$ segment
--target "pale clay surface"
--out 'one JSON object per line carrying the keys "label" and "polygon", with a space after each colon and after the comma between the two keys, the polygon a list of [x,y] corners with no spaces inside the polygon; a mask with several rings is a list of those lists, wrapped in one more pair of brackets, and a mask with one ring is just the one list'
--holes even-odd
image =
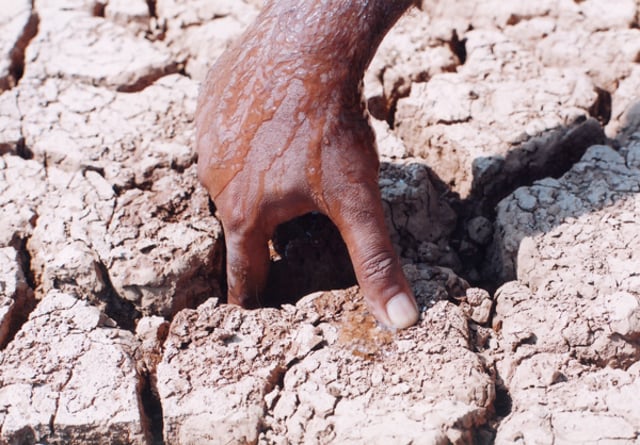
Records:
{"label": "pale clay surface", "polygon": [[[382,159],[381,190],[391,234],[423,312],[417,326],[398,332],[382,330],[367,313],[357,288],[310,294],[294,305],[250,311],[220,304],[224,249],[221,229],[196,178],[193,148],[193,117],[199,84],[213,60],[257,16],[260,0],[35,0],[0,0],[0,443],[239,443],[405,443],[632,444],[640,441],[640,289],[640,110],[640,64],[639,2],[586,0],[423,2],[423,8],[410,11],[387,36],[365,77],[365,90]],[[468,284],[473,280],[500,286],[494,294]]]}

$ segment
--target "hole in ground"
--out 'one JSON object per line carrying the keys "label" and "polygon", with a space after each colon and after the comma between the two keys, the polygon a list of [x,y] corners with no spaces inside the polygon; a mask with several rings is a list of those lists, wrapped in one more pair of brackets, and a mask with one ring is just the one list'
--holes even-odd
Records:
{"label": "hole in ground", "polygon": [[[276,230],[272,240],[272,259],[266,287],[260,298],[260,307],[279,307],[284,304],[293,304],[302,297],[317,291],[336,289],[345,289],[357,283],[347,249],[335,225],[324,215],[317,213],[310,213],[280,225]],[[226,260],[224,260],[221,268],[223,272],[220,282],[221,294],[227,296]],[[215,205],[210,201],[210,210],[215,213]],[[226,251],[220,257],[226,258]]]}
{"label": "hole in ground", "polygon": [[335,225],[324,215],[317,213],[310,213],[281,225],[277,228],[273,238],[273,246],[278,258],[272,261],[267,285],[264,295],[265,299],[264,303],[269,306],[277,306],[287,303],[294,303],[303,296],[316,291],[344,288],[357,284],[347,249]]}
{"label": "hole in ground", "polygon": [[511,413],[512,409],[513,402],[508,389],[502,384],[496,383],[496,396],[494,404],[495,413],[498,418],[503,418],[507,416]]}

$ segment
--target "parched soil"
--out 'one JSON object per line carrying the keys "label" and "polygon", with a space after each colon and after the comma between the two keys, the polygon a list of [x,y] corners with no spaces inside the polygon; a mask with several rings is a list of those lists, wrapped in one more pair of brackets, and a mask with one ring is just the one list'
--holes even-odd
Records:
{"label": "parched soil", "polygon": [[634,444],[640,442],[640,148],[640,0],[426,1],[405,15],[384,40],[365,77],[365,92],[382,162],[380,182],[389,230],[421,308],[420,323],[404,331],[382,329],[367,311],[340,236],[325,216],[312,214],[280,226],[272,241],[272,267],[263,309],[249,311],[225,304],[224,235],[213,205],[197,181],[193,146],[195,106],[199,84],[210,65],[256,16],[262,0],[10,0],[0,5],[0,444],[330,444],[515,444]]}

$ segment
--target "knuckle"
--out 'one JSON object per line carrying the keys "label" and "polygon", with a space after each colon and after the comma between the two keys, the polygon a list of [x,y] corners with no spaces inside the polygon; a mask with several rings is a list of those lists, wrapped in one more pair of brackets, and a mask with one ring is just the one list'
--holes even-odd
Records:
{"label": "knuckle", "polygon": [[380,250],[375,252],[368,254],[362,264],[362,277],[369,282],[381,282],[389,279],[396,264],[395,258],[392,252],[385,250]]}

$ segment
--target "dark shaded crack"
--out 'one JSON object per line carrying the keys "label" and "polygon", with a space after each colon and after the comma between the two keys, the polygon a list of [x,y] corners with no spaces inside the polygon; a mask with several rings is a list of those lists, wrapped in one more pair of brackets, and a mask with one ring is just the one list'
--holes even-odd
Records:
{"label": "dark shaded crack", "polygon": [[441,119],[437,120],[435,124],[438,125],[453,125],[465,123],[472,121],[472,117],[471,116],[467,116],[467,117],[456,119],[447,119],[449,120]]}
{"label": "dark shaded crack", "polygon": [[601,88],[596,87],[595,91],[597,95],[597,98],[594,104],[590,107],[588,111],[591,116],[599,121],[602,126],[606,126],[609,122],[611,118],[612,110],[612,97],[611,93]]}
{"label": "dark shaded crack", "polygon": [[0,156],[7,154],[20,157],[25,160],[33,159],[34,154],[26,145],[24,138],[22,136],[16,141],[0,142]]}
{"label": "dark shaded crack", "polygon": [[496,417],[500,418],[504,418],[508,416],[511,412],[513,408],[513,401],[510,394],[509,390],[505,384],[501,382],[500,383],[496,382],[495,388],[496,394],[494,404],[494,408]]}
{"label": "dark shaded crack", "polygon": [[403,91],[396,90],[396,91],[392,98],[390,98],[387,114],[386,121],[390,129],[395,129],[395,121],[398,103],[400,100],[409,96],[411,92],[411,85]]}
{"label": "dark shaded crack", "polygon": [[106,3],[100,2],[99,1],[94,3],[93,7],[92,14],[95,17],[105,17]]}
{"label": "dark shaded crack", "polygon": [[139,190],[144,192],[147,191],[147,192],[152,190],[153,182],[151,178],[145,180],[141,182],[137,182],[132,178],[122,185],[114,184],[113,185],[114,192],[118,198],[126,192],[132,190]]}
{"label": "dark shaded crack", "polygon": [[120,328],[133,332],[135,329],[136,321],[141,317],[141,313],[137,310],[134,304],[123,298],[116,291],[112,283],[106,266],[100,262],[96,262],[94,265],[96,269],[96,273],[100,278],[104,284],[104,289],[95,296],[104,304],[104,309],[105,314],[115,321]]}
{"label": "dark shaded crack", "polygon": [[[496,221],[496,205],[520,186],[531,186],[536,181],[548,177],[559,178],[572,168],[574,164],[580,160],[590,146],[606,143],[607,139],[601,123],[594,118],[582,118],[567,127],[548,131],[523,143],[509,152],[506,157],[478,158],[473,162],[474,178],[471,191],[467,199],[462,199],[430,169],[430,180],[443,199],[447,201],[458,217],[456,227],[450,239],[450,244],[462,262],[461,276],[475,286],[481,287],[492,293],[502,284],[491,268],[490,247],[491,243],[481,244],[471,239],[468,230],[469,222],[480,215],[492,223]],[[603,93],[603,103],[606,103],[606,94]]]}
{"label": "dark shaded crack", "polygon": [[26,145],[24,138],[20,138],[17,142],[15,148],[16,152],[17,153],[15,154],[23,159],[28,160],[33,159],[34,155],[34,154]]}
{"label": "dark shaded crack", "polygon": [[157,377],[154,368],[153,372],[148,371],[139,375],[140,383],[140,387],[139,391],[140,403],[143,412],[141,414],[147,430],[149,443],[152,445],[165,445],[163,433],[164,428],[163,419],[163,409],[157,387]]}
{"label": "dark shaded crack", "polygon": [[7,90],[17,86],[24,73],[25,65],[25,51],[31,41],[37,34],[39,25],[39,16],[33,10],[33,3],[32,6],[32,11],[19,37],[10,53],[10,62],[8,79],[0,79],[0,91]]}
{"label": "dark shaded crack", "polygon": [[[31,289],[35,289],[36,285],[35,278],[35,274],[32,268],[32,258],[27,246],[28,239],[16,237],[14,235],[14,238],[10,244],[18,253],[18,261],[25,278],[26,282]],[[34,227],[38,217],[33,217],[30,222]]]}
{"label": "dark shaded crack", "polygon": [[[270,373],[265,383],[265,386],[263,391],[265,395],[271,393],[274,389],[278,388],[282,389],[284,386],[284,378],[287,372],[290,368],[290,366],[277,365]],[[262,404],[262,416],[259,423],[257,425],[257,435],[259,436],[272,430],[272,426],[268,420],[268,414],[271,409],[267,406],[267,402],[263,399]]]}
{"label": "dark shaded crack", "polygon": [[456,30],[454,29],[452,33],[451,39],[447,43],[451,51],[455,54],[458,59],[460,65],[465,65],[467,57],[467,52],[466,45],[467,39],[465,38],[460,39],[458,35]]}
{"label": "dark shaded crack", "polygon": [[300,359],[299,358],[295,358],[286,365],[280,365],[276,367],[269,375],[265,383],[264,393],[267,394],[274,390],[277,387],[284,388],[284,378],[286,374],[295,364],[299,363]]}
{"label": "dark shaded crack", "polygon": [[[55,403],[55,407],[52,415],[49,420],[49,433],[52,439],[55,434],[55,421],[58,414],[60,399],[62,393],[72,378],[73,376],[73,369],[71,366],[69,369],[69,373],[66,379],[62,384],[59,390],[56,395]],[[75,357],[76,360],[79,357]]]}
{"label": "dark shaded crack", "polygon": [[568,171],[580,160],[588,148],[594,145],[606,143],[606,138],[603,128],[599,122],[594,119],[579,119],[568,128],[550,131],[539,138],[534,139],[518,148],[509,152],[505,159],[500,175],[484,184],[474,184],[474,193],[482,193],[478,197],[484,206],[492,208],[514,190],[521,186],[528,186],[537,180],[548,177],[559,178]]}
{"label": "dark shaded crack", "polygon": [[147,5],[150,17],[155,18],[157,18],[157,0],[146,0]]}
{"label": "dark shaded crack", "polygon": [[12,307],[7,315],[9,321],[7,331],[0,337],[0,350],[4,350],[8,344],[12,341],[25,323],[35,308],[37,303],[34,292],[35,286],[34,274],[31,264],[31,256],[26,246],[27,242],[27,238],[21,238],[15,237],[10,244],[17,252],[17,258],[19,267],[24,277],[24,282],[18,285]]}
{"label": "dark shaded crack", "polygon": [[190,79],[193,77],[186,71],[186,64],[188,60],[188,59],[178,63],[178,69],[177,73],[181,75]]}
{"label": "dark shaded crack", "polygon": [[127,93],[136,93],[141,91],[153,84],[161,78],[173,74],[179,73],[181,66],[178,62],[173,62],[167,66],[153,71],[145,76],[140,77],[138,80],[131,84],[125,85],[121,85],[116,88],[116,91]]}
{"label": "dark shaded crack", "polygon": [[150,348],[144,339],[141,346],[137,348],[134,355],[136,359],[139,382],[138,391],[142,419],[149,443],[153,445],[164,445],[164,438],[163,409],[157,385],[157,364],[161,361],[163,352],[163,347],[168,335],[170,326],[169,322],[164,322],[159,325],[155,331],[155,337],[150,339],[152,344]]}
{"label": "dark shaded crack", "polygon": [[[390,128],[394,128],[395,124],[395,117],[398,101],[409,96],[411,91],[411,86],[413,82],[417,82],[424,77],[428,77],[428,73],[419,73],[416,79],[397,78],[388,95],[384,92],[380,95],[367,98],[366,102],[367,108],[372,117],[387,122]],[[384,85],[384,77],[386,72],[386,68],[380,72],[378,79],[379,83]]]}

